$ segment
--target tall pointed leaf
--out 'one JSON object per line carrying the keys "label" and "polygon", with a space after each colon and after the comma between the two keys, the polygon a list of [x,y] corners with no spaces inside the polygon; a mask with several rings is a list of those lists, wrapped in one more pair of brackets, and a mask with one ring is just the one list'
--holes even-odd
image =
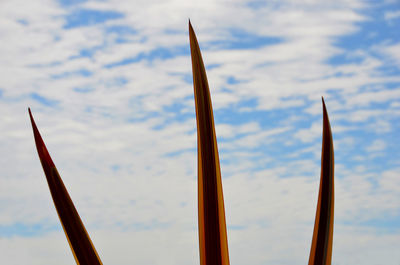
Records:
{"label": "tall pointed leaf", "polygon": [[79,265],[101,265],[102,263],[88,234],[69,195],[57,170],[49,154],[35,123],[30,108],[29,113],[31,121],[37,150],[48,184],[55,207],[76,262]]}
{"label": "tall pointed leaf", "polygon": [[323,109],[323,132],[322,143],[321,166],[320,184],[317,208],[314,229],[312,242],[309,261],[309,265],[331,265],[332,247],[333,236],[334,216],[334,153],[332,135],[328,115],[323,97],[322,97]]}
{"label": "tall pointed leaf", "polygon": [[199,231],[200,265],[229,265],[229,260],[226,229],[223,195],[218,151],[214,123],[213,113],[211,99],[205,69],[197,40],[189,20],[189,33],[191,53],[193,77],[197,126],[198,160],[198,215]]}

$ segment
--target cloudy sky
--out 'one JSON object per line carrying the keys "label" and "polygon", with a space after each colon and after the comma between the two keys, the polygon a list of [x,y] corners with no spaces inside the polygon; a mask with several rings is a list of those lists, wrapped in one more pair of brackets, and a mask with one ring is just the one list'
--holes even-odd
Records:
{"label": "cloudy sky", "polygon": [[347,0],[326,1],[302,0],[183,1],[179,0],[105,0],[101,1],[1,0],[0,8],[0,263],[14,265],[75,264],[58,219],[35,148],[27,110],[29,106],[56,165],[104,263],[116,265],[178,265],[199,264],[197,226],[197,187],[196,128],[188,34],[189,17],[198,36],[207,70],[213,103],[223,179],[231,265],[307,264],[311,242],[319,182],[322,121],[321,95],[325,98],[331,122],[335,147],[336,177],[335,221],[333,251],[333,264],[400,265],[400,73],[400,2]]}

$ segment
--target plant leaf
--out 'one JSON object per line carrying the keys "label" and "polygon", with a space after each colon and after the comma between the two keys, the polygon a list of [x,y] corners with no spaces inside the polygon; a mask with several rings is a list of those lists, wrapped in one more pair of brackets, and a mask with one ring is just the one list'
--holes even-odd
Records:
{"label": "plant leaf", "polygon": [[309,261],[309,265],[331,265],[334,219],[334,152],[332,136],[328,115],[323,97],[322,99],[323,109],[323,130],[322,143],[321,166],[320,184],[317,208],[314,229],[312,242]]}
{"label": "plant leaf", "polygon": [[30,109],[28,108],[37,150],[48,184],[55,207],[76,262],[79,265],[101,265],[102,263],[88,234],[68,193],[58,172],[49,154],[35,123]]}
{"label": "plant leaf", "polygon": [[229,259],[226,228],[222,185],[217,144],[214,123],[212,105],[206,73],[198,43],[190,21],[189,22],[189,33],[191,53],[194,91],[197,126],[198,160],[198,217],[199,229],[200,265],[229,265]]}

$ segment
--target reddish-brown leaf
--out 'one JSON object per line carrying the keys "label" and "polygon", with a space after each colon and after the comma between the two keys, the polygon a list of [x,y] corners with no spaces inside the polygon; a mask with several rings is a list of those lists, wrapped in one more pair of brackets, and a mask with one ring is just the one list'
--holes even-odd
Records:
{"label": "reddish-brown leaf", "polygon": [[76,263],[79,265],[101,265],[102,263],[92,242],[67,191],[59,174],[51,158],[40,134],[34,120],[30,108],[29,110],[30,120],[31,120],[36,146],[41,163],[46,177],[53,201],[66,236],[75,259]]}
{"label": "reddish-brown leaf", "polygon": [[197,127],[198,157],[198,212],[200,255],[200,265],[229,265],[229,259],[225,218],[224,204],[222,186],[218,152],[211,99],[205,70],[199,46],[193,29],[189,20],[189,33],[191,53],[193,77]]}
{"label": "reddish-brown leaf", "polygon": [[322,99],[323,109],[323,130],[322,143],[321,166],[320,184],[317,208],[312,242],[309,261],[309,265],[331,265],[334,219],[334,152],[332,136],[328,115],[323,97]]}

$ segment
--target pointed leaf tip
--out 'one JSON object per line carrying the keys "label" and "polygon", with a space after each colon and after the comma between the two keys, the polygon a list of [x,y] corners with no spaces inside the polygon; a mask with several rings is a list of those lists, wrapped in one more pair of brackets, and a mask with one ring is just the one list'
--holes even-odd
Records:
{"label": "pointed leaf tip", "polygon": [[43,168],[49,168],[54,167],[54,164],[50,156],[43,140],[37,127],[35,122],[31,111],[29,107],[28,110],[30,118],[34,136],[36,146],[39,157],[42,163]]}
{"label": "pointed leaf tip", "polygon": [[191,23],[191,22],[190,18],[188,23],[189,31],[189,38],[191,39],[193,38],[193,34],[195,38],[195,35],[193,27]]}
{"label": "pointed leaf tip", "polygon": [[[196,40],[196,37],[194,31],[194,30],[190,21],[189,19],[189,35],[190,45],[192,49],[192,43],[195,38]],[[196,41],[197,43],[197,40]]]}
{"label": "pointed leaf tip", "polygon": [[32,113],[30,108],[28,106],[28,111],[30,118],[31,124],[33,122],[34,124],[33,119]]}
{"label": "pointed leaf tip", "polygon": [[[325,102],[323,98],[322,99],[323,117],[323,133],[327,134],[328,139],[329,137],[332,138],[331,132],[331,128],[329,120],[329,118]],[[330,141],[332,141],[331,138]]]}

